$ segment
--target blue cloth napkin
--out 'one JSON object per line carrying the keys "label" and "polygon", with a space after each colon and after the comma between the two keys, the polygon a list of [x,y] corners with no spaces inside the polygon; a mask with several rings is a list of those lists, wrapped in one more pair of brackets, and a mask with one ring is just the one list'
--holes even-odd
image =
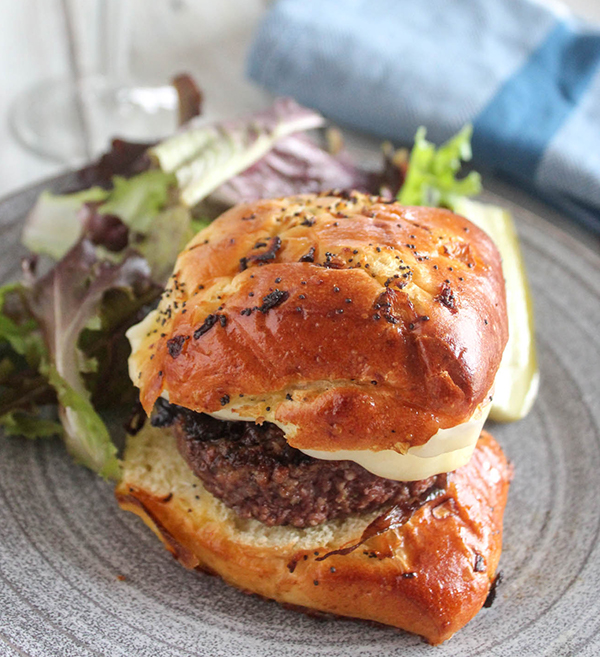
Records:
{"label": "blue cloth napkin", "polygon": [[504,175],[539,194],[600,233],[600,30],[576,21],[567,12],[530,0],[280,0],[271,8],[259,30],[249,56],[248,68],[251,78],[277,94],[290,95],[339,122],[397,142],[410,143],[419,125],[426,125],[430,139],[440,144],[468,122],[474,124],[473,147],[475,165]]}

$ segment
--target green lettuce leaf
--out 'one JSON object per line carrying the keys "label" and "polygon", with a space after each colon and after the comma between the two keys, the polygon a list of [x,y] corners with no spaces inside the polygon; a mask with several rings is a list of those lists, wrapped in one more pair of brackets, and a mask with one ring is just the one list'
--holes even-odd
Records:
{"label": "green lettuce leaf", "polygon": [[104,214],[111,214],[117,216],[134,232],[144,234],[148,232],[154,220],[166,205],[169,198],[169,189],[175,185],[176,180],[174,175],[158,170],[149,170],[127,179],[119,176],[112,177],[113,188],[106,201],[99,206],[99,213]]}
{"label": "green lettuce leaf", "polygon": [[63,427],[61,423],[33,414],[20,411],[12,411],[0,417],[0,425],[6,435],[13,436],[21,436],[31,439],[46,438],[63,435]]}
{"label": "green lettuce leaf", "polygon": [[300,106],[290,99],[279,99],[272,107],[265,111],[249,117],[195,127],[179,133],[152,148],[150,152],[163,171],[175,173],[179,187],[181,201],[188,207],[195,206],[219,186],[257,162],[281,139],[291,134],[319,127],[325,123],[323,117],[309,109]]}
{"label": "green lettuce leaf", "polygon": [[56,394],[47,380],[37,369],[29,367],[22,358],[8,347],[6,343],[0,346],[0,417],[6,423],[14,427],[17,420],[12,414],[17,413],[27,414],[33,417],[38,417],[40,406],[56,404]]}
{"label": "green lettuce leaf", "polygon": [[[4,426],[6,433],[13,435],[22,429],[26,436],[33,437],[37,422],[38,404],[55,401],[55,397],[43,376],[39,373],[38,368],[47,356],[44,340],[38,325],[24,302],[27,291],[19,282],[0,287],[0,426]],[[42,423],[38,428],[46,435],[46,424]]]}
{"label": "green lettuce leaf", "polygon": [[458,199],[479,194],[481,190],[481,180],[478,173],[472,172],[462,178],[457,178],[462,162],[470,160],[472,155],[470,141],[472,129],[468,124],[455,136],[438,148],[426,140],[426,128],[420,127],[417,131],[414,145],[411,152],[406,177],[397,197],[402,204],[452,208]]}
{"label": "green lettuce leaf", "polygon": [[125,335],[127,330],[144,317],[162,291],[158,285],[149,285],[147,289],[135,291],[130,288],[113,288],[106,291],[94,322],[87,325],[80,335],[78,346],[88,359],[96,365],[94,372],[81,372],[86,386],[91,393],[93,406],[100,412],[119,413],[121,409],[127,414],[138,399],[139,393],[129,377],[128,366],[128,358],[130,354],[130,345]]}
{"label": "green lettuce leaf", "polygon": [[50,382],[56,391],[59,402],[59,414],[64,430],[64,436],[66,447],[75,460],[107,479],[117,480],[120,475],[120,464],[117,458],[117,449],[112,441],[106,426],[94,408],[88,397],[87,393],[81,386],[79,391],[75,390],[59,373],[56,367],[52,365],[45,370]]}
{"label": "green lettuce leaf", "polygon": [[145,235],[150,231],[155,219],[169,203],[170,190],[176,185],[175,176],[158,170],[149,170],[127,179],[119,176],[112,177],[113,188],[109,191],[96,187],[75,194],[57,195],[46,192],[41,194],[32,210],[27,217],[22,236],[22,243],[30,250],[35,253],[48,255],[58,261],[67,253],[87,231],[86,218],[90,213],[81,212],[86,204],[92,204],[95,217],[109,222],[111,216],[115,216],[127,226],[135,244],[139,235]]}
{"label": "green lettuce leaf", "polygon": [[5,342],[19,355],[24,357],[28,364],[33,367],[37,367],[45,354],[44,342],[37,323],[23,303],[24,287],[19,283],[11,283],[0,287],[0,343]]}
{"label": "green lettuce leaf", "polygon": [[32,253],[45,254],[58,261],[75,244],[80,237],[83,229],[79,214],[81,209],[85,203],[94,202],[103,202],[110,192],[98,187],[91,188],[74,194],[55,195],[45,190],[39,197],[27,217],[22,235],[22,242]]}
{"label": "green lettuce leaf", "polygon": [[157,215],[144,237],[140,239],[136,245],[136,249],[147,261],[150,267],[152,279],[158,283],[164,285],[171,274],[176,260],[179,254],[197,231],[189,209],[180,205],[174,205]]}
{"label": "green lettuce leaf", "polygon": [[80,335],[90,326],[98,327],[98,316],[105,293],[116,288],[131,289],[133,294],[142,294],[148,289],[149,271],[147,263],[141,256],[131,253],[118,265],[98,260],[94,246],[86,239],[77,243],[53,269],[40,279],[29,274],[29,287],[28,304],[44,336],[48,356],[39,369],[57,393],[59,404],[59,414],[65,431],[64,438],[69,451],[77,461],[106,477],[118,476],[119,466],[116,456],[116,449],[104,424],[92,405],[82,373],[90,370],[89,359],[79,348]]}
{"label": "green lettuce leaf", "polygon": [[211,219],[203,217],[203,218],[192,219],[191,224],[192,236],[207,227],[211,223]]}

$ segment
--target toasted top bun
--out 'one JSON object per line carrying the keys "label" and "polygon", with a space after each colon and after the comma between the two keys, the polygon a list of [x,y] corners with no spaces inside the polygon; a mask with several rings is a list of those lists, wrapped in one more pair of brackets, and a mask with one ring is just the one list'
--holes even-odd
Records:
{"label": "toasted top bun", "polygon": [[392,450],[402,453],[429,440],[439,430],[467,422],[489,394],[508,336],[504,286],[500,257],[490,238],[466,219],[447,210],[405,206],[356,193],[350,195],[306,195],[235,206],[198,234],[181,254],[158,309],[129,333],[134,350],[129,364],[133,381],[140,387],[142,404],[149,413],[160,394],[191,410],[277,423],[284,429],[289,444],[300,449],[327,450]]}

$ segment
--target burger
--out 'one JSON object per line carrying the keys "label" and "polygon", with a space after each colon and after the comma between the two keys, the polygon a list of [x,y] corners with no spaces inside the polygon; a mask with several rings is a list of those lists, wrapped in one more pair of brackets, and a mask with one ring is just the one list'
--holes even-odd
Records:
{"label": "burger", "polygon": [[121,507],[139,514],[183,565],[216,574],[233,586],[303,610],[378,622],[416,633],[435,645],[447,639],[479,612],[494,585],[501,548],[502,520],[512,470],[497,443],[482,429],[492,401],[494,381],[508,337],[505,293],[500,257],[490,238],[466,219],[442,208],[405,207],[387,199],[362,194],[328,192],[245,204],[232,208],[195,236],[180,255],[158,307],[128,333],[132,348],[129,370],[150,421],[128,441],[117,497]]}

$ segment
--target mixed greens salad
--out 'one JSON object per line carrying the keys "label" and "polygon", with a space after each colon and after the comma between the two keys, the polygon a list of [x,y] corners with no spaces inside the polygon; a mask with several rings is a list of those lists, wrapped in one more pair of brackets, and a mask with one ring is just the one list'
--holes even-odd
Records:
{"label": "mixed greens salad", "polygon": [[352,189],[397,198],[403,204],[447,207],[461,213],[488,232],[501,251],[508,293],[510,339],[497,377],[492,418],[508,422],[525,416],[534,401],[538,383],[530,296],[515,229],[508,211],[469,199],[481,191],[480,176],[474,172],[459,178],[462,162],[471,159],[469,126],[439,148],[427,141],[424,127],[419,129],[409,157],[386,144],[382,169],[376,172],[359,169],[344,152],[335,154],[322,147],[307,132],[325,127],[324,117],[287,99],[280,99],[268,110],[243,119],[207,124],[192,121],[174,136],[147,149],[123,144],[95,167],[86,168],[86,188],[58,196],[44,191],[27,218],[21,239],[31,254],[23,262],[23,280],[0,287],[0,426],[5,434],[37,439],[60,435],[74,459],[106,478],[118,479],[120,471],[117,447],[107,427],[107,418],[127,417],[138,396],[126,373],[129,347],[124,333],[156,303],[178,255],[190,238],[224,210],[239,202],[333,189]]}

